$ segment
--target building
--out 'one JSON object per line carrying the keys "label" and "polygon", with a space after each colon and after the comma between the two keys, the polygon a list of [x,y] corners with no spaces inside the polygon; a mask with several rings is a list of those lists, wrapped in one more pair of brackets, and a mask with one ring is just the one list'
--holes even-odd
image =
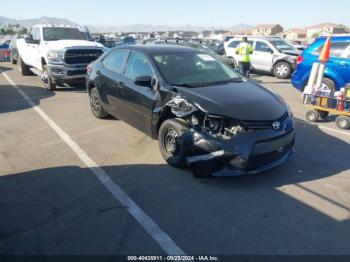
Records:
{"label": "building", "polygon": [[303,30],[298,28],[293,28],[277,34],[279,36],[285,39],[292,41],[302,41],[306,38],[307,34],[306,31]]}
{"label": "building", "polygon": [[347,30],[345,26],[341,24],[327,23],[321,23],[323,24],[318,24],[310,27],[306,29],[307,37],[308,38],[310,39],[315,38],[321,35],[339,34],[343,34],[347,32]]}
{"label": "building", "polygon": [[262,24],[253,29],[253,35],[264,35],[266,36],[271,35],[275,35],[281,32],[283,32],[283,28],[281,25],[277,24]]}

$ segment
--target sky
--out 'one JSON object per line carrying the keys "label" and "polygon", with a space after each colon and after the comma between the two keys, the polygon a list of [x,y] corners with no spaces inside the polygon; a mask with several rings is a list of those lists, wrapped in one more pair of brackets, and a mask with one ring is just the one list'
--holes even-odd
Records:
{"label": "sky", "polygon": [[278,23],[286,28],[297,27],[303,27],[324,22],[332,22],[350,25],[349,13],[350,5],[350,0],[291,0],[287,1],[273,0],[215,0],[101,0],[4,0],[6,4],[2,4],[0,10],[0,16],[15,18],[35,18],[43,16],[66,18],[83,25],[114,26],[140,24],[179,26],[188,24],[198,26],[230,26],[242,23],[253,25],[264,23]]}

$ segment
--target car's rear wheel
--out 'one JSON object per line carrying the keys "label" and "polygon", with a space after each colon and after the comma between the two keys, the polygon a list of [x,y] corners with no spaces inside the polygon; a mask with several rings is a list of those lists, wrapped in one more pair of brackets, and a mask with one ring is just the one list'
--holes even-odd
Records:
{"label": "car's rear wheel", "polygon": [[334,81],[328,78],[324,78],[322,82],[322,89],[324,89],[332,91],[336,91],[336,86]]}
{"label": "car's rear wheel", "polygon": [[180,119],[169,119],[164,122],[161,126],[158,133],[158,137],[159,147],[162,155],[166,162],[170,165],[177,168],[183,168],[187,166],[186,155],[186,151],[184,147],[182,139],[182,135],[189,129],[185,122]]}
{"label": "car's rear wheel", "polygon": [[97,88],[95,87],[93,87],[90,92],[90,104],[91,110],[93,114],[96,118],[103,119],[107,117],[108,115],[108,114],[104,109],[102,105],[102,102]]}
{"label": "car's rear wheel", "polygon": [[44,83],[45,88],[49,91],[53,91],[56,90],[57,87],[55,83],[53,83],[52,79],[49,73],[49,70],[47,65],[44,65],[43,68],[43,74],[42,78]]}
{"label": "car's rear wheel", "polygon": [[24,63],[20,55],[19,57],[18,66],[19,70],[23,76],[27,76],[31,74],[30,71],[29,67]]}
{"label": "car's rear wheel", "polygon": [[292,68],[290,64],[287,62],[281,61],[283,62],[279,62],[274,66],[273,71],[275,77],[281,79],[286,79],[290,76],[292,72]]}

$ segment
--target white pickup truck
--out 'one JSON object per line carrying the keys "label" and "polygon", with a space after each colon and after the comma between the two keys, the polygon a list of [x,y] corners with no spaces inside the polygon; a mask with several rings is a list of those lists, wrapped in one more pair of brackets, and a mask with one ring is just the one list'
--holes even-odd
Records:
{"label": "white pickup truck", "polygon": [[104,46],[96,42],[88,41],[87,35],[84,31],[82,27],[75,26],[53,25],[34,25],[28,38],[17,40],[18,55],[18,64],[20,72],[24,75],[29,75],[32,71],[41,76],[47,90],[55,90],[57,85],[77,80],[84,80],[86,72],[87,65],[98,58],[105,50]]}

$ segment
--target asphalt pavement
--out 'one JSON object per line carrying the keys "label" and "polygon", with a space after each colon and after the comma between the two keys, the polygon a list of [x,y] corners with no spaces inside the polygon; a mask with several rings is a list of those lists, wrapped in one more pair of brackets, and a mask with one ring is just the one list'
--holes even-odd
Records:
{"label": "asphalt pavement", "polygon": [[197,255],[245,255],[317,255],[350,254],[350,131],[343,131],[337,128],[332,118],[316,125],[308,123],[304,117],[306,110],[300,103],[300,93],[292,87],[289,80],[279,80],[269,76],[253,75],[254,79],[271,90],[281,95],[290,105],[295,116],[297,137],[296,152],[285,164],[271,171],[259,175],[222,179],[194,179],[190,171],[178,170],[167,165],[161,157],[157,142],[124,123],[113,118],[98,121],[90,112],[88,95],[83,87],[63,87],[54,92],[46,91],[38,76],[21,76],[17,67],[7,63],[0,63],[0,90],[0,254],[66,254],[97,254],[101,255],[122,254],[163,255],[174,253]]}

